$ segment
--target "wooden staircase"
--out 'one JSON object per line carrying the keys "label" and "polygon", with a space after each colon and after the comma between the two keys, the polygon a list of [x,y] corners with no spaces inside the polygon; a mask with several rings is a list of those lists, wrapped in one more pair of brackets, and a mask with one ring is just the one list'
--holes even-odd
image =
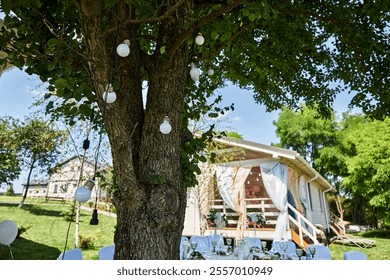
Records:
{"label": "wooden staircase", "polygon": [[301,239],[299,235],[295,230],[291,230],[291,234],[292,240],[293,241],[297,244],[296,245],[303,249],[305,251],[306,251],[306,247],[310,244],[312,244],[313,243],[309,241],[304,238],[303,239],[301,243]]}

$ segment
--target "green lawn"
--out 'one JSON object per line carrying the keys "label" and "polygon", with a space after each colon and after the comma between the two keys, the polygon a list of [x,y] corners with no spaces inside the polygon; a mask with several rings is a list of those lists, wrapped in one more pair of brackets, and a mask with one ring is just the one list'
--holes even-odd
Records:
{"label": "green lawn", "polygon": [[[27,199],[25,206],[20,209],[18,204],[22,197],[8,197],[0,196],[0,221],[9,219],[13,221],[20,227],[28,228],[26,232],[24,233],[11,244],[12,254],[15,260],[55,260],[64,249],[66,244],[68,228],[70,227],[67,245],[67,249],[73,248],[75,243],[75,222],[70,223],[66,221],[65,216],[69,209],[71,203],[63,205],[57,202],[42,203],[42,200],[32,199]],[[91,212],[82,210],[80,216],[79,233],[83,240],[90,239],[93,245],[90,249],[83,249],[83,258],[89,260],[93,260],[97,259],[97,252],[103,246],[113,244],[113,238],[116,219],[108,216],[99,215],[99,225],[90,225],[89,223],[92,216]],[[0,260],[7,260],[11,259],[11,253],[7,245],[0,247]],[[1,202],[17,202],[13,204],[5,204]]]}
{"label": "green lawn", "polygon": [[[23,208],[17,207],[22,197],[8,197],[0,196],[0,221],[8,219],[13,220],[19,227],[30,228],[11,244],[12,253],[15,260],[55,260],[63,250],[66,243],[67,233],[70,224],[67,249],[74,247],[75,239],[75,222],[70,223],[66,221],[64,217],[70,206],[69,204],[63,205],[59,203],[52,202],[46,203],[42,200],[29,198]],[[83,258],[87,260],[96,260],[98,250],[103,246],[108,245],[113,243],[114,228],[116,223],[116,219],[108,216],[99,215],[99,225],[90,225],[89,222],[92,216],[91,212],[85,211],[81,211],[79,230],[80,234],[83,238],[91,238],[94,247],[87,249],[83,249]],[[358,237],[376,240],[376,246],[368,249],[361,249],[355,246],[340,245],[332,243],[330,247],[333,259],[338,260],[343,260],[343,253],[349,250],[364,251],[370,260],[390,260],[390,232],[382,231],[369,231]],[[11,259],[10,251],[7,246],[0,246],[0,260],[7,260]]]}

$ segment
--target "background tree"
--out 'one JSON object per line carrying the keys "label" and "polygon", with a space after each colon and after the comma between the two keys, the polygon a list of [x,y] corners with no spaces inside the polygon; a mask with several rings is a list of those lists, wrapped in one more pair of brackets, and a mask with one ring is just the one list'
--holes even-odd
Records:
{"label": "background tree", "polygon": [[3,194],[6,196],[15,196],[15,193],[12,185],[9,185],[7,188],[6,192]]}
{"label": "background tree", "polygon": [[23,166],[24,166],[28,169],[27,182],[24,190],[23,197],[20,203],[21,208],[24,204],[25,200],[27,196],[30,183],[31,175],[35,169],[42,170],[46,170],[48,172],[55,162],[59,154],[59,147],[65,139],[65,133],[54,128],[53,128],[51,124],[34,117],[32,118],[28,118],[20,125],[16,131],[16,136],[19,142],[21,150],[18,156]]}
{"label": "background tree", "polygon": [[[253,1],[239,0],[217,1],[188,0],[148,1],[77,0],[73,1],[42,1],[2,0],[1,7],[6,15],[0,39],[0,47],[5,48],[8,55],[5,61],[36,75],[48,84],[48,110],[65,113],[72,122],[72,116],[90,117],[92,104],[97,103],[110,141],[117,186],[113,201],[117,210],[117,224],[115,238],[115,259],[178,259],[186,203],[186,187],[193,184],[199,158],[197,154],[207,136],[193,139],[187,128],[190,119],[194,119],[209,108],[208,97],[227,80],[253,90],[256,101],[265,104],[270,111],[285,105],[296,105],[304,99],[308,105],[318,101],[318,109],[326,114],[340,88],[332,86],[334,81],[343,81],[345,85],[358,93],[351,103],[376,116],[388,114],[390,99],[387,93],[389,53],[388,35],[389,1],[362,2],[350,1]],[[126,39],[130,41],[130,52],[127,57],[119,57],[114,50]],[[115,103],[104,103],[103,94],[109,88],[111,84],[117,95]],[[170,116],[171,134],[160,134],[159,127],[165,116]],[[189,76],[191,62],[203,70],[203,75],[192,75],[196,83]],[[195,38],[200,31],[205,39],[204,45],[195,43]],[[63,102],[50,101],[52,94],[61,97]],[[147,100],[143,100],[143,87],[147,83]],[[210,67],[214,70],[214,75],[205,75]],[[71,99],[83,102],[75,106]],[[380,103],[370,102],[372,97]]]}
{"label": "background tree", "polygon": [[349,146],[352,151],[346,159],[346,163],[348,174],[343,180],[341,185],[343,189],[351,198],[353,220],[358,224],[367,223],[376,228],[379,226],[388,226],[390,222],[390,217],[388,210],[390,203],[390,194],[389,189],[390,179],[388,175],[390,171],[390,162],[389,158],[390,148],[390,120],[386,118],[382,121],[365,121],[355,125],[354,130],[349,130],[344,139],[344,143]]}
{"label": "background tree", "polygon": [[316,169],[320,170],[320,166],[317,166],[316,161],[319,157],[319,150],[324,147],[334,145],[336,141],[336,126],[334,113],[333,112],[330,118],[324,118],[318,113],[316,109],[309,109],[306,105],[302,105],[302,107],[295,111],[286,107],[283,108],[279,114],[278,119],[273,122],[276,128],[276,134],[281,141],[276,146],[295,150],[310,163]]}
{"label": "background tree", "polygon": [[[296,112],[286,108],[281,111],[279,118],[274,123],[277,128],[276,133],[281,141],[278,145],[287,148],[291,148],[297,151],[302,155],[308,155],[312,163],[321,174],[334,184],[342,198],[344,207],[337,207],[341,217],[358,224],[369,224],[374,227],[385,226],[389,223],[389,216],[387,210],[389,203],[389,194],[386,187],[389,183],[387,173],[390,167],[388,157],[390,131],[389,130],[389,119],[379,120],[373,120],[361,114],[344,113],[340,121],[319,118],[315,110],[304,106]],[[334,202],[337,203],[337,197]]]}
{"label": "background tree", "polygon": [[0,117],[0,185],[6,185],[19,177],[20,171],[19,160],[17,155],[19,148],[19,143],[15,135],[15,130],[17,126],[17,122],[14,118],[3,116],[5,117]]}

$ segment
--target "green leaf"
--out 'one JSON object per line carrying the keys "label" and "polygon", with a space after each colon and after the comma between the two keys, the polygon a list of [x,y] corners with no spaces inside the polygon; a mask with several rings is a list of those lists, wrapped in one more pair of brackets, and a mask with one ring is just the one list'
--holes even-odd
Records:
{"label": "green leaf", "polygon": [[49,48],[52,48],[60,44],[61,42],[61,41],[55,38],[51,38],[47,43]]}
{"label": "green leaf", "polygon": [[57,89],[65,89],[67,86],[67,80],[63,79],[64,78],[60,78],[56,80],[55,83],[54,83]]}
{"label": "green leaf", "polygon": [[160,53],[162,54],[165,54],[166,50],[166,46],[162,46],[160,49]]}

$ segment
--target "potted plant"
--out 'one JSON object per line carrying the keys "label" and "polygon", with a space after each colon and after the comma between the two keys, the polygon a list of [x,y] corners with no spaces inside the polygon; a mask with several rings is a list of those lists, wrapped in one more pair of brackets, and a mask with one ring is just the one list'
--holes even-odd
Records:
{"label": "potted plant", "polygon": [[260,227],[264,226],[267,222],[266,218],[265,217],[264,213],[260,212],[256,212],[258,213],[252,213],[248,214],[247,219],[248,225],[256,227],[256,226]]}
{"label": "potted plant", "polygon": [[207,222],[208,226],[213,227],[215,227],[220,229],[227,226],[228,224],[228,219],[226,214],[221,214],[221,213],[214,210],[211,210],[209,214],[207,216]]}

